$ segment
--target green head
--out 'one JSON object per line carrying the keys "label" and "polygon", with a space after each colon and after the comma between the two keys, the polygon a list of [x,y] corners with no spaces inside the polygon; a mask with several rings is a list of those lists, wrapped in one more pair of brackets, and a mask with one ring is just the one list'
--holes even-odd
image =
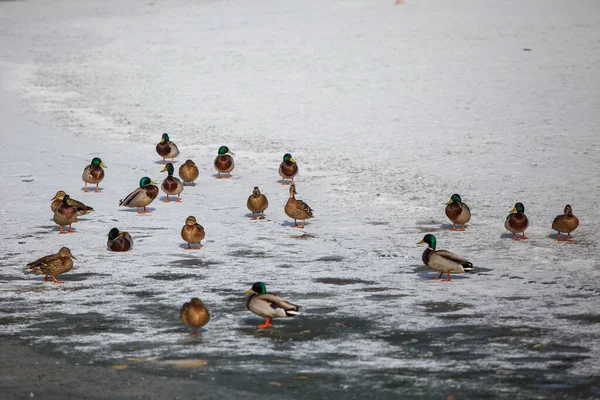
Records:
{"label": "green head", "polygon": [[524,213],[524,206],[521,202],[517,202],[514,207],[511,211],[511,212]]}
{"label": "green head", "polygon": [[287,153],[283,156],[283,160],[284,162],[288,161],[295,162],[295,161],[291,155],[292,154]]}
{"label": "green head", "polygon": [[106,167],[106,166],[102,161],[100,158],[96,157],[91,161],[91,165],[93,166],[97,166]]}
{"label": "green head", "polygon": [[418,244],[421,244],[426,243],[431,249],[435,250],[436,246],[436,239],[434,235],[430,234],[426,234],[424,237]]}
{"label": "green head", "polygon": [[218,154],[221,155],[229,154],[233,154],[229,149],[227,146],[221,146],[218,151]]}
{"label": "green head", "polygon": [[161,140],[161,143],[170,142],[170,139],[167,133],[163,133]]}
{"label": "green head", "polygon": [[254,292],[258,294],[264,294],[267,292],[266,289],[266,285],[262,282],[257,282],[253,284],[252,288],[246,291],[246,293],[249,293]]}
{"label": "green head", "polygon": [[169,176],[172,176],[174,172],[174,168],[172,164],[173,163],[167,163],[163,170],[160,171],[163,172],[167,171]]}
{"label": "green head", "polygon": [[115,240],[119,235],[120,231],[116,228],[112,228],[109,232],[108,237],[111,240]]}
{"label": "green head", "polygon": [[446,204],[449,204],[453,202],[460,203],[462,202],[461,198],[459,194],[452,194],[452,195],[449,202]]}
{"label": "green head", "polygon": [[62,203],[63,204],[71,205],[70,196],[66,194],[65,194],[63,198]]}
{"label": "green head", "polygon": [[143,188],[148,185],[152,184],[156,184],[156,182],[154,182],[148,177],[143,177],[140,181],[140,187]]}

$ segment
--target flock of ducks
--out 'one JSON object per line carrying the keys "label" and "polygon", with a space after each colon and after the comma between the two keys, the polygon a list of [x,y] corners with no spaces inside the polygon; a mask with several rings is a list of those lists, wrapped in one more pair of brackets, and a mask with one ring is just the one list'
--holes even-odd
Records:
{"label": "flock of ducks", "polygon": [[[167,176],[160,185],[166,196],[165,202],[171,202],[169,196],[177,196],[175,202],[181,202],[181,194],[185,186],[194,186],[200,172],[192,160],[187,160],[179,168],[179,178],[174,176],[174,160],[181,152],[165,132],[155,150],[163,159],[164,169],[160,172],[167,172]],[[265,328],[271,326],[273,318],[292,317],[299,313],[299,307],[266,290],[264,282],[257,282],[247,292],[246,308],[267,320],[257,328]],[[473,272],[474,266],[470,261],[447,250],[436,250],[436,237],[428,233],[418,244],[428,244],[422,256],[423,263],[440,274],[433,280],[439,280],[446,274],[444,281],[451,281],[451,273]],[[295,177],[298,173],[298,166],[292,155],[286,152],[278,170],[283,185],[289,184],[289,197],[284,207],[285,214],[294,220],[293,227],[305,228],[305,221],[313,217],[313,210],[304,201],[296,199]],[[60,235],[72,232],[72,224],[77,221],[77,217],[92,213],[94,209],[74,199],[61,190],[51,199],[51,208],[54,222],[59,226]],[[57,253],[43,257],[27,265],[26,271],[45,275],[44,281],[63,284],[55,277],[72,269],[75,258],[68,247],[63,247]],[[119,202],[120,206],[135,208],[140,215],[149,212],[146,207],[158,197],[159,189],[149,177],[142,177],[137,188]],[[193,335],[197,335],[197,330],[208,323],[210,316],[205,304],[199,298],[194,298],[184,304],[180,312],[180,319],[186,325],[194,329]],[[446,205],[445,213],[454,226],[450,229],[463,231],[471,218],[471,211],[458,194],[453,194]],[[529,224],[523,204],[518,201],[505,220],[505,228],[512,233],[514,240],[526,240],[525,232]],[[573,214],[571,205],[566,205],[563,215],[556,216],[552,224],[552,229],[558,231],[557,241],[570,241],[570,234],[579,226],[579,220]],[[200,249],[205,232],[194,216],[188,216],[181,231],[181,237],[189,245],[185,250]],[[94,192],[99,192],[99,184],[104,178],[106,165],[96,156],[83,171],[84,192],[89,192],[87,184],[96,185]],[[235,166],[233,154],[227,146],[221,146],[213,164],[218,173],[216,179],[229,179]],[[133,239],[129,233],[113,227],[108,234],[107,248],[111,251],[124,252],[133,249]],[[265,218],[265,211],[269,205],[268,198],[255,186],[246,203],[253,220]],[[566,233],[566,238],[562,240],[561,233]]]}
{"label": "flock of ducks", "polygon": [[[195,163],[188,159],[179,168],[179,178],[175,177],[174,160],[180,153],[178,147],[165,132],[156,146],[156,152],[162,157],[165,168],[160,172],[167,172],[167,176],[160,185],[166,196],[164,202],[171,202],[170,196],[176,196],[175,202],[181,202],[181,194],[186,186],[195,186],[195,181],[199,175],[199,171]],[[299,307],[272,293],[267,293],[265,283],[257,282],[247,292],[246,308],[267,320],[257,327],[262,328],[270,327],[272,318],[293,316],[299,314]],[[313,210],[303,201],[296,198],[295,178],[298,173],[298,166],[292,155],[286,152],[278,170],[283,185],[289,184],[289,198],[284,207],[285,213],[295,221],[293,227],[304,228],[306,220],[313,218]],[[94,209],[77,200],[73,199],[64,191],[60,189],[51,200],[50,207],[53,213],[53,221],[58,225],[60,234],[73,233],[72,224],[78,222],[77,217],[92,213]],[[75,259],[69,248],[63,247],[57,253],[43,257],[27,265],[26,271],[44,275],[44,282],[53,281],[58,284],[63,284],[56,277],[71,270]],[[159,195],[157,184],[148,177],[142,177],[138,187],[118,203],[123,207],[137,208],[137,214],[144,214],[149,212],[147,208]],[[198,298],[194,298],[184,304],[180,312],[180,320],[186,325],[194,329],[192,335],[197,335],[197,330],[209,322],[210,315],[204,303]],[[188,216],[181,231],[181,237],[188,245],[187,250],[195,249],[200,250],[206,232],[193,216]],[[88,184],[95,185],[94,192],[100,192],[99,184],[104,178],[106,165],[96,156],[83,171],[84,192],[89,193]],[[227,146],[221,146],[213,163],[217,173],[216,179],[229,179],[235,166],[233,154]],[[107,248],[111,251],[125,252],[133,249],[133,237],[128,233],[113,227],[108,234]],[[264,219],[269,203],[267,197],[255,186],[247,201],[247,207],[251,212],[251,220]],[[297,221],[303,221],[300,226]]]}

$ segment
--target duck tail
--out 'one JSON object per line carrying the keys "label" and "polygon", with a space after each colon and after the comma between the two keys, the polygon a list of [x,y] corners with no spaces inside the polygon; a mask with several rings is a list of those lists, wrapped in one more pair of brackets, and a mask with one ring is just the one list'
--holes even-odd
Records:
{"label": "duck tail", "polygon": [[472,263],[470,262],[466,262],[461,264],[462,268],[463,266],[464,271],[473,271],[474,269],[474,267]]}
{"label": "duck tail", "polygon": [[300,312],[296,310],[285,310],[286,316],[291,317],[298,315]]}

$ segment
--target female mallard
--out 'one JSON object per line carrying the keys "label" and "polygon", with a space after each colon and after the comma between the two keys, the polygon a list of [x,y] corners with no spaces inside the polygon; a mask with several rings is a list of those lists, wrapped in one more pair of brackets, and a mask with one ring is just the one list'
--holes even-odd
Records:
{"label": "female mallard", "polygon": [[[77,216],[87,215],[95,210],[93,208],[86,205],[81,202],[71,198],[72,205],[76,207],[77,211]],[[56,194],[52,199],[51,206],[51,210],[54,212],[59,208],[63,201],[63,199],[66,194],[64,191],[60,190]],[[79,222],[76,218],[74,222]]]}
{"label": "female mallard", "polygon": [[260,192],[259,187],[254,187],[253,192],[249,197],[247,201],[247,207],[252,213],[252,219],[254,220],[258,219],[254,215],[256,213],[260,213],[261,215],[259,219],[265,219],[264,212],[268,207],[268,200],[266,196]]}
{"label": "female mallard", "polygon": [[445,213],[450,220],[453,224],[452,230],[456,231],[457,229],[456,224],[461,224],[461,231],[465,231],[465,224],[470,221],[471,215],[470,210],[466,203],[462,203],[460,195],[454,193],[447,204],[445,209]]}
{"label": "female mallard", "polygon": [[[65,234],[69,232],[73,232],[71,225],[76,220],[77,214],[77,209],[70,198],[70,196],[65,194],[62,201],[62,204],[58,207],[54,213],[53,220],[59,226],[60,230],[59,234]],[[69,229],[67,231],[63,231],[62,226],[67,226],[65,225],[69,225]]]}
{"label": "female mallard", "polygon": [[515,233],[522,233],[521,239],[524,240],[529,239],[525,235],[524,231],[528,228],[528,219],[524,212],[524,206],[522,203],[518,202],[507,217],[505,221],[505,228],[513,234],[513,240],[519,240]]}
{"label": "female mallard", "polygon": [[291,179],[291,183],[294,184],[294,179],[298,172],[298,167],[296,162],[290,153],[286,153],[283,157],[283,161],[280,165],[278,170],[279,174],[282,178],[282,185],[288,184],[284,179]]}
{"label": "female mallard", "polygon": [[87,185],[88,183],[92,184],[96,184],[95,192],[99,192],[98,184],[104,179],[104,172],[103,167],[106,168],[106,166],[99,157],[95,157],[91,162],[91,164],[85,167],[82,176],[84,183],[84,192],[88,192]]}
{"label": "female mallard", "polygon": [[179,175],[182,180],[184,184],[191,183],[191,186],[195,186],[194,181],[199,177],[199,171],[196,165],[193,161],[188,159],[184,164],[180,166],[179,171]]}
{"label": "female mallard", "polygon": [[552,224],[552,229],[558,232],[557,240],[562,242],[561,236],[561,232],[567,233],[567,237],[563,241],[570,241],[570,233],[574,231],[579,225],[579,221],[577,217],[573,213],[571,205],[566,205],[564,209],[564,214],[557,216],[554,220]]}
{"label": "female mallard", "polygon": [[183,240],[187,242],[188,246],[185,250],[192,250],[191,243],[198,244],[197,250],[200,250],[201,246],[201,240],[203,240],[205,236],[205,232],[203,227],[197,223],[195,216],[189,216],[186,220],[186,225],[182,228],[181,233]]}
{"label": "female mallard", "polygon": [[50,276],[55,283],[60,284],[65,283],[56,279],[56,276],[62,274],[71,270],[73,266],[72,260],[77,260],[72,254],[69,248],[63,246],[57,253],[43,257],[31,263],[27,264],[27,268],[26,272],[31,272],[45,275],[44,281],[47,282],[51,280],[47,278]]}
{"label": "female mallard", "polygon": [[180,320],[187,326],[194,329],[194,332],[189,335],[193,336],[198,336],[197,330],[202,327],[206,325],[210,319],[210,315],[204,303],[198,298],[192,298],[190,302],[185,302],[180,311]]}
{"label": "female mallard", "polygon": [[[159,191],[157,186],[155,186],[156,182],[151,181],[151,179],[147,177],[143,177],[140,181],[139,187],[128,195],[125,199],[120,201],[119,205],[129,207],[131,208],[136,207],[139,214],[147,213],[146,206],[149,205],[158,195]],[[139,210],[143,207],[143,211]]]}
{"label": "female mallard", "polygon": [[107,248],[112,251],[119,252],[124,252],[130,250],[133,246],[133,242],[132,238],[128,232],[124,232],[120,231],[116,228],[112,228],[108,233],[108,237]]}
{"label": "female mallard", "polygon": [[[294,219],[294,223],[293,227],[304,228],[305,220],[313,217],[313,211],[304,201],[295,199],[296,191],[295,184],[291,184],[289,191],[290,196],[285,206],[284,211],[290,218]],[[300,226],[297,225],[297,220],[302,219],[302,225]]]}
{"label": "female mallard", "polygon": [[247,299],[246,304],[247,309],[257,315],[267,319],[265,323],[257,326],[260,329],[268,327],[272,325],[272,318],[288,317],[292,317],[299,314],[299,310],[300,306],[290,303],[275,294],[266,292],[266,285],[262,282],[257,282],[244,293],[250,293]]}
{"label": "female mallard", "polygon": [[443,281],[451,281],[450,273],[462,273],[466,271],[472,271],[474,268],[472,264],[464,258],[460,257],[453,253],[445,250],[436,250],[436,239],[434,235],[428,234],[417,244],[427,243],[428,247],[423,253],[422,258],[423,262],[429,267],[441,273],[437,278],[432,278],[432,280],[440,280],[442,276],[445,272],[448,278]]}
{"label": "female mallard", "polygon": [[214,166],[218,173],[217,179],[221,179],[221,173],[227,173],[226,178],[230,179],[230,173],[234,168],[235,166],[233,158],[229,155],[236,155],[232,152],[231,152],[227,146],[221,146],[218,151],[218,154],[214,161]]}
{"label": "female mallard", "polygon": [[171,158],[173,163],[175,157],[177,157],[180,153],[177,146],[174,142],[171,142],[167,133],[163,133],[161,140],[156,146],[156,150],[159,155],[163,158],[163,164],[166,164],[166,158]]}
{"label": "female mallard", "polygon": [[168,175],[166,179],[162,181],[161,188],[166,193],[166,198],[165,202],[170,202],[169,195],[177,196],[176,202],[181,202],[180,195],[184,188],[183,183],[177,178],[173,176],[174,170],[172,163],[167,163],[165,167],[161,172],[167,171]]}

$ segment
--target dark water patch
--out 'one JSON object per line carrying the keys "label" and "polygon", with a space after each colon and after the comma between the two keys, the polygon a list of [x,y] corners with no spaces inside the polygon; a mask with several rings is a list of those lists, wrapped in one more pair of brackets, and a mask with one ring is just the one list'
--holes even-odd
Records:
{"label": "dark water patch", "polygon": [[532,351],[550,353],[588,353],[590,350],[587,348],[580,346],[576,346],[566,345],[558,343],[544,343],[542,344],[536,344],[528,346],[528,349]]}
{"label": "dark water patch", "polygon": [[394,300],[404,297],[406,297],[409,295],[401,294],[374,294],[366,297],[367,300],[376,301],[380,302]]}
{"label": "dark water patch", "polygon": [[356,278],[349,278],[345,279],[341,278],[317,278],[313,280],[316,282],[327,284],[336,285],[342,285],[365,284],[374,284],[377,282],[373,281],[368,281]]}
{"label": "dark water patch", "polygon": [[383,226],[388,225],[391,223],[387,221],[368,221],[365,223],[370,225],[377,226]]}
{"label": "dark water patch", "polygon": [[519,296],[508,296],[506,297],[501,297],[501,299],[504,299],[510,301],[531,300],[531,297]]}
{"label": "dark water patch", "polygon": [[26,330],[31,333],[40,334],[45,334],[50,331],[55,335],[94,335],[98,333],[108,332],[115,333],[135,333],[134,329],[130,327],[126,319],[103,315],[95,312],[91,312],[76,314],[69,314],[63,313],[51,312],[44,314],[44,321],[30,325]]}
{"label": "dark water patch", "polygon": [[110,274],[92,273],[70,273],[68,272],[63,275],[61,275],[56,279],[62,280],[66,281],[64,282],[73,281],[78,282],[87,280],[93,277],[108,277],[112,276]]}
{"label": "dark water patch", "polygon": [[24,276],[12,275],[2,275],[0,276],[0,280],[9,282],[16,281],[31,280],[34,276],[34,274],[29,273],[27,274],[22,275]]}
{"label": "dark water patch", "polygon": [[596,324],[600,323],[600,314],[577,314],[575,315],[554,315],[556,318],[574,321],[587,323],[590,324]]}
{"label": "dark water patch", "polygon": [[280,268],[285,268],[283,269],[295,268],[295,266],[291,264],[280,264],[275,267]]}
{"label": "dark water patch", "polygon": [[337,307],[320,307],[316,308],[311,308],[310,311],[311,314],[322,315],[330,314],[334,313],[339,310],[338,309]]}
{"label": "dark water patch", "polygon": [[199,257],[193,257],[191,258],[185,258],[174,260],[171,264],[179,265],[185,267],[209,267],[215,265],[219,265],[223,263],[215,260],[209,260],[203,259]]}
{"label": "dark water patch", "polygon": [[419,304],[425,307],[425,311],[431,313],[438,313],[453,312],[472,307],[470,304],[464,303],[439,302],[438,302],[428,302],[424,303]]}
{"label": "dark water patch", "polygon": [[172,273],[167,272],[163,273],[158,273],[147,275],[144,277],[157,280],[164,281],[175,281],[189,279],[196,279],[194,280],[204,279],[204,277],[200,275],[194,274],[176,273]]}
{"label": "dark water patch", "polygon": [[33,320],[29,317],[21,316],[3,316],[5,317],[0,317],[0,326],[17,325],[25,323],[29,323]]}
{"label": "dark water patch", "polygon": [[487,316],[484,314],[473,314],[455,313],[451,313],[449,314],[444,314],[436,315],[437,318],[444,320],[452,321],[453,320],[470,319],[483,318]]}
{"label": "dark water patch", "polygon": [[131,295],[133,295],[141,299],[149,299],[155,296],[157,293],[153,291],[145,290],[141,290],[139,291],[125,291],[124,294]]}
{"label": "dark water patch", "polygon": [[167,305],[157,302],[142,302],[130,305],[127,311],[135,315],[142,314],[148,317],[149,319],[163,322],[166,321],[171,321],[176,324],[179,324],[179,317],[180,309],[183,303],[179,304]]}
{"label": "dark water patch", "polygon": [[334,262],[340,262],[344,260],[344,257],[336,255],[331,255],[329,256],[323,256],[316,259],[315,261]]}
{"label": "dark water patch", "polygon": [[384,287],[366,287],[368,288],[357,289],[360,291],[370,293],[385,292],[383,291],[393,290],[392,288]]}
{"label": "dark water patch", "polygon": [[249,258],[270,258],[273,257],[266,252],[261,250],[243,249],[238,249],[227,254],[234,257]]}
{"label": "dark water patch", "polygon": [[311,239],[316,237],[316,235],[307,233],[303,233],[302,235],[292,235],[289,237],[300,240],[304,240]]}

